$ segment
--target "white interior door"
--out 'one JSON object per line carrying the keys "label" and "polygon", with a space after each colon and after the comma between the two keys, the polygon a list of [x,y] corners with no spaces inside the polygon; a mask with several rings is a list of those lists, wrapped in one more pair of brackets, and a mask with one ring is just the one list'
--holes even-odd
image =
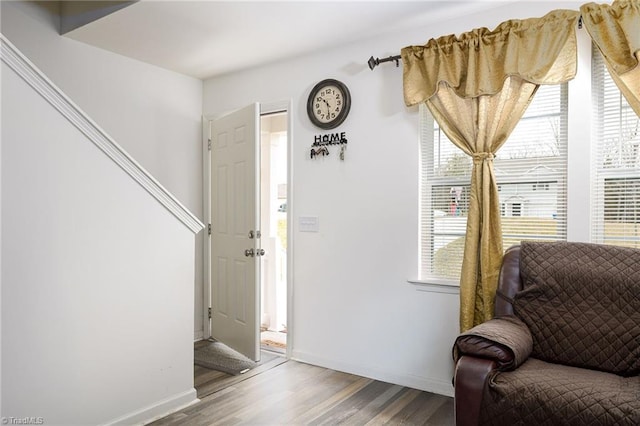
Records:
{"label": "white interior door", "polygon": [[261,254],[259,223],[260,194],[259,151],[259,104],[254,104],[210,122],[211,148],[211,290],[210,294],[211,318],[211,336],[257,362],[260,356],[259,328],[260,312],[260,258]]}

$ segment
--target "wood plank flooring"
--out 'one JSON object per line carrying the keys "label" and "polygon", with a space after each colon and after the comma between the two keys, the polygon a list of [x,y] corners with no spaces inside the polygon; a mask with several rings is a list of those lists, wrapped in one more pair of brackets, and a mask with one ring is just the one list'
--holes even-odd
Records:
{"label": "wood plank flooring", "polygon": [[231,376],[196,366],[195,373],[195,385],[201,402],[153,423],[154,426],[175,425],[398,425],[453,425],[453,398],[446,397],[289,360],[278,358],[264,363],[254,370],[239,376]]}
{"label": "wood plank flooring", "polygon": [[194,367],[194,385],[196,389],[198,398],[201,399],[213,393],[262,373],[280,364],[286,362],[286,358],[282,355],[267,351],[262,351],[261,356],[261,360],[256,367],[241,375],[234,376],[223,372],[206,368],[196,365]]}

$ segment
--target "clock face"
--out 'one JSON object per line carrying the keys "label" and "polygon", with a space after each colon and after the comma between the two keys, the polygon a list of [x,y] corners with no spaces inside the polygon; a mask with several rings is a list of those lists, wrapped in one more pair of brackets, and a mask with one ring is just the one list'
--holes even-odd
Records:
{"label": "clock face", "polygon": [[318,127],[325,129],[331,129],[336,127],[342,123],[348,114],[351,100],[349,92],[346,86],[337,80],[329,79],[322,81],[315,86],[310,93],[307,105],[307,110],[310,120]]}

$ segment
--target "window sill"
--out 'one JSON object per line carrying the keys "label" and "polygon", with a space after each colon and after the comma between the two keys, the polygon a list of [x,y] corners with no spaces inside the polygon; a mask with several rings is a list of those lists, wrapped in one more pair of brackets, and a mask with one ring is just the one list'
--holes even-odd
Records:
{"label": "window sill", "polygon": [[420,280],[418,279],[408,279],[408,283],[415,285],[417,291],[451,294],[459,294],[459,284],[456,282],[447,280],[437,279]]}

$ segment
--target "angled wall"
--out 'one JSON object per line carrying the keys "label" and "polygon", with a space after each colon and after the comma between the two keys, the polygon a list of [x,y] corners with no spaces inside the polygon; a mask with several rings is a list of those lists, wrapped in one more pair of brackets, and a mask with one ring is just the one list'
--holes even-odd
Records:
{"label": "angled wall", "polygon": [[93,22],[130,5],[137,1],[62,1],[60,5],[61,12],[60,33],[63,34]]}

